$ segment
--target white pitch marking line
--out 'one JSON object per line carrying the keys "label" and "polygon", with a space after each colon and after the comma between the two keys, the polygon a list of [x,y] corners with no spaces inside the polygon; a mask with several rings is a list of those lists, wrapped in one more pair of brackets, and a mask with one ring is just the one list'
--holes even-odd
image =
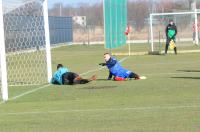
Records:
{"label": "white pitch marking line", "polygon": [[5,103],[5,101],[1,101],[0,104],[0,105]]}
{"label": "white pitch marking line", "polygon": [[83,110],[85,109],[80,110],[82,109],[72,110],[74,109],[70,110],[66,110],[50,111],[37,111],[33,112],[35,111],[29,112],[18,112],[2,113],[0,114],[1,116],[14,115],[29,115],[33,114],[31,115],[38,114],[48,114],[63,113],[80,112],[91,112],[108,111],[128,111],[141,110],[145,111],[146,110],[157,110],[164,109],[162,110],[169,109],[167,110],[171,109],[169,110],[178,109],[185,109],[196,108],[200,108],[200,106],[198,105],[187,105],[183,106],[158,106],[142,107],[135,107],[119,108],[113,108],[97,109],[87,109]]}
{"label": "white pitch marking line", "polygon": [[95,70],[90,70],[84,73],[80,74],[82,77],[82,75],[86,75],[86,74],[94,72],[99,71],[105,68],[106,67],[100,67],[102,68],[93,69]]}
{"label": "white pitch marking line", "polygon": [[38,88],[28,91],[16,96],[9,99],[11,101],[12,100],[16,100],[16,99],[21,97],[35,92],[45,88],[51,86],[51,84],[47,84],[47,85],[42,86]]}
{"label": "white pitch marking line", "polygon": [[[86,74],[94,72],[99,71],[106,68],[105,66],[103,67],[102,67],[92,70],[88,71],[79,75],[83,76],[81,75],[86,75]],[[128,57],[125,57],[123,58],[119,61],[120,63],[126,60]]]}
{"label": "white pitch marking line", "polygon": [[[18,99],[19,98],[24,96],[35,92],[43,89],[52,85],[53,84],[49,84],[42,86],[32,90],[28,91],[16,96],[9,99],[9,101]],[[98,71],[106,67],[102,67],[100,68],[99,68],[92,70],[86,72],[79,75],[83,75],[93,72]],[[123,58],[118,62],[122,62],[128,58],[129,57],[125,57]],[[4,102],[0,102],[0,105],[6,103]]]}
{"label": "white pitch marking line", "polygon": [[171,72],[173,73],[167,72],[169,73],[148,73],[144,75],[169,75],[174,74],[172,75],[177,74],[177,75],[180,74],[189,74],[185,72]]}
{"label": "white pitch marking line", "polygon": [[[175,75],[188,74],[185,72],[170,72],[172,73],[167,72],[169,73],[144,73],[138,74],[146,77],[151,76],[164,75]],[[99,76],[97,77],[104,78],[104,80],[107,76]],[[197,72],[196,74],[198,74]]]}

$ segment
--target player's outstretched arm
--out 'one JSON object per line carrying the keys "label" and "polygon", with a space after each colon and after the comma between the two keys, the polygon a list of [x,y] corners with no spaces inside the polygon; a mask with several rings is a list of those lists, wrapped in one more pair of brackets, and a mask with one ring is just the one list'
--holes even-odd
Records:
{"label": "player's outstretched arm", "polygon": [[106,66],[106,63],[99,63],[99,65],[104,66]]}
{"label": "player's outstretched arm", "polygon": [[107,80],[111,80],[113,75],[111,74],[113,73],[109,72],[109,76],[108,76]]}

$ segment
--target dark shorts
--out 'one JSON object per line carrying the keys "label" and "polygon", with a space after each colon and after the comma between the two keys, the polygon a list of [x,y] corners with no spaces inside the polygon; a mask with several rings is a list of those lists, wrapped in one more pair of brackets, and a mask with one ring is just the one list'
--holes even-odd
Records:
{"label": "dark shorts", "polygon": [[140,77],[136,74],[132,72],[131,72],[129,76],[129,78],[138,78]]}
{"label": "dark shorts", "polygon": [[64,85],[72,85],[74,83],[74,79],[79,76],[78,74],[71,72],[66,72],[68,73],[64,73],[62,76],[62,80]]}

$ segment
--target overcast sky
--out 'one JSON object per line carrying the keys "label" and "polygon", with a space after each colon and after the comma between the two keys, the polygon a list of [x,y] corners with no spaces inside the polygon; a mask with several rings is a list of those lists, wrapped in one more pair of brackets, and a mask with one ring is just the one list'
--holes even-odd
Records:
{"label": "overcast sky", "polygon": [[[49,9],[50,8],[52,8],[55,3],[62,3],[64,5],[68,5],[75,6],[79,4],[80,3],[84,3],[93,4],[102,2],[104,0],[48,0]],[[150,0],[153,2],[160,1],[158,0]],[[174,1],[178,1],[183,2],[183,0],[172,0]],[[200,0],[195,0],[198,2],[200,2]],[[129,0],[127,1],[131,1],[133,0]]]}
{"label": "overcast sky", "polygon": [[62,3],[64,5],[70,5],[75,6],[79,3],[85,3],[92,4],[101,2],[103,0],[48,0],[48,2],[49,8],[54,7],[52,6],[56,3]]}

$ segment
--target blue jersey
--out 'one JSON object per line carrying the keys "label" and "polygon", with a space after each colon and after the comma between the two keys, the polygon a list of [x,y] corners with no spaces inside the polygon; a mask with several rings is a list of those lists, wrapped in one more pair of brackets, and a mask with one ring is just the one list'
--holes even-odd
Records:
{"label": "blue jersey", "polygon": [[68,69],[64,67],[60,67],[54,74],[51,81],[52,84],[58,84],[62,85],[63,84],[62,77],[63,74],[69,72],[69,70]]}
{"label": "blue jersey", "polygon": [[115,76],[125,78],[129,78],[129,76],[132,72],[128,70],[127,70],[121,66],[119,62],[113,57],[112,56],[109,60],[109,61],[106,62],[106,66],[107,66],[111,74]]}

